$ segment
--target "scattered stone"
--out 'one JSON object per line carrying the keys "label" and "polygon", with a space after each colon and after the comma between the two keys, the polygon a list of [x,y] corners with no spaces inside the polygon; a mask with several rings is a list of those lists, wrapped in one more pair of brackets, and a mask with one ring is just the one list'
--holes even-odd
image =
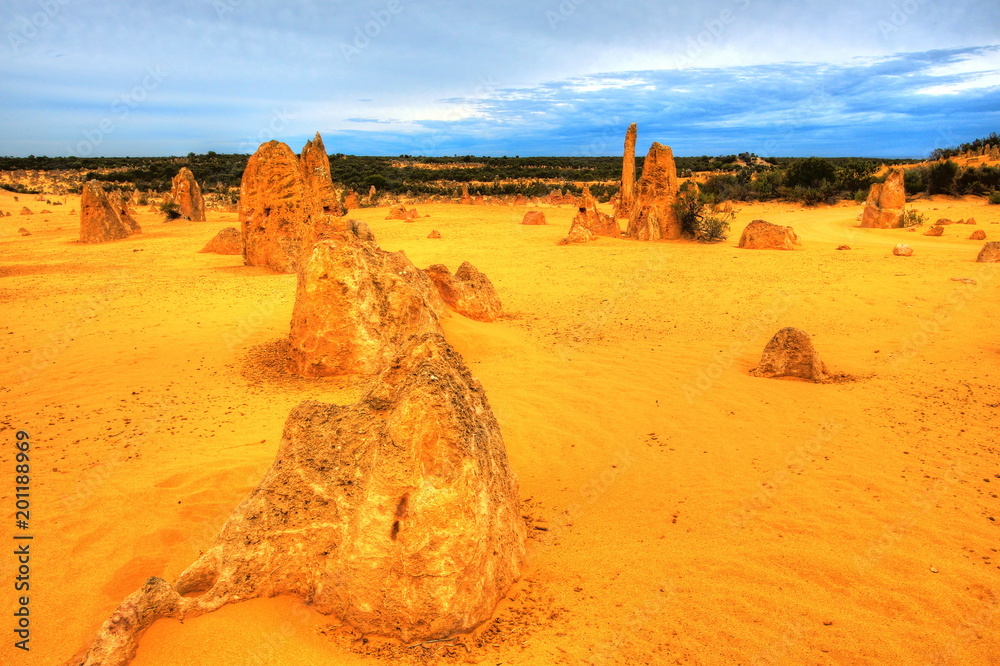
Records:
{"label": "scattered stone", "polygon": [[391,206],[388,214],[385,219],[388,220],[408,220],[412,217],[403,204],[399,204]]}
{"label": "scattered stone", "polygon": [[475,320],[486,322],[491,322],[503,316],[502,304],[494,287],[486,275],[477,270],[470,262],[463,262],[453,277],[445,265],[437,263],[424,270],[437,289],[444,302],[458,313]]}
{"label": "scattered stone", "polygon": [[936,225],[951,225],[955,223],[951,220],[947,218],[941,218],[937,220]]}
{"label": "scattered stone", "polygon": [[523,225],[548,225],[543,211],[537,210],[532,210],[525,213],[521,223]]}
{"label": "scattered stone", "polygon": [[359,402],[345,407],[305,400],[288,417],[275,461],[256,489],[238,505],[211,547],[181,574],[174,586],[155,576],[121,603],[84,656],[73,662],[87,666],[124,666],[134,657],[143,632],[159,618],[187,619],[254,598],[289,595],[363,634],[392,637],[407,643],[438,640],[469,631],[486,621],[520,574],[525,552],[525,527],[521,514],[517,479],[509,465],[501,431],[481,385],[469,372],[462,358],[440,335],[430,334],[411,339]]}
{"label": "scattered stone", "polygon": [[965,220],[965,224],[970,225],[976,225],[977,223],[975,219],[971,217]]}
{"label": "scattered stone", "polygon": [[902,256],[907,257],[912,256],[913,252],[912,248],[909,245],[900,243],[896,245],[893,249],[893,254],[896,256]]}
{"label": "scattered stone", "polygon": [[944,227],[936,225],[927,229],[923,235],[928,236],[942,236],[944,231]]}
{"label": "scattered stone", "polygon": [[884,183],[874,183],[871,187],[862,216],[861,227],[866,228],[899,228],[903,226],[902,216],[906,201],[903,170],[899,168],[891,168]]}
{"label": "scattered stone", "polygon": [[27,236],[32,235],[30,231],[23,227],[22,227],[18,229],[18,233],[19,233],[23,236]]}
{"label": "scattered stone", "polygon": [[615,202],[614,217],[630,219],[635,202],[635,150],[637,135],[637,125],[633,122],[626,131],[623,156],[623,163],[619,194]]}
{"label": "scattered stone", "polygon": [[442,237],[441,236],[440,232],[436,230],[432,230],[428,235],[427,238],[430,239],[439,239]]}
{"label": "scattered stone", "polygon": [[182,167],[172,181],[171,200],[178,205],[180,216],[192,221],[206,221],[204,202],[200,186],[195,179],[193,174],[188,167]]}
{"label": "scattered stone", "polygon": [[98,181],[89,181],[83,185],[81,197],[80,230],[80,242],[97,243],[126,238],[135,233],[140,233],[141,229],[130,213],[126,204],[122,202],[117,192],[107,193]]}
{"label": "scattered stone", "polygon": [[959,282],[967,284],[977,284],[976,280],[969,278],[964,278],[954,277],[949,280]]}
{"label": "scattered stone", "polygon": [[818,382],[826,381],[828,377],[826,366],[820,359],[809,336],[801,330],[791,327],[786,327],[777,332],[765,347],[759,365],[749,372],[752,376],[772,378],[785,377],[797,377]]}
{"label": "scattered stone", "polygon": [[970,240],[985,240],[986,236],[985,231],[976,229],[978,230],[973,231],[969,237]]}
{"label": "scattered stone", "polygon": [[294,273],[304,246],[312,240],[312,229],[320,213],[311,188],[306,183],[297,157],[286,144],[273,140],[261,145],[248,162],[243,175],[240,190],[239,217],[244,245],[244,259],[247,266],[263,266],[282,273]]}
{"label": "scattered stone", "polygon": [[32,215],[34,214],[28,207],[24,206],[20,211],[20,215]]}
{"label": "scattered stone", "polygon": [[641,240],[677,239],[681,237],[682,225],[673,207],[677,199],[679,184],[674,158],[670,148],[655,141],[650,148],[644,163],[642,175],[636,186],[636,197],[629,220],[627,234],[630,238]]}
{"label": "scattered stone", "polygon": [[362,239],[367,228],[355,223],[350,230],[316,242],[303,258],[299,271],[290,335],[290,371],[300,376],[320,377],[350,374],[375,375],[382,372],[407,339],[427,333],[441,333],[438,312],[445,310],[436,291],[425,274],[414,266],[402,251],[393,253],[382,250],[374,241]]}
{"label": "scattered stone", "polygon": [[985,243],[978,256],[976,261],[982,263],[991,263],[1000,262],[1000,242],[996,241],[991,241],[986,243]]}
{"label": "scattered stone", "polygon": [[224,255],[240,255],[243,251],[243,246],[242,237],[239,229],[232,227],[228,227],[223,229],[206,244],[200,251],[202,253],[214,253]]}
{"label": "scattered stone", "polygon": [[848,245],[841,245],[836,248],[838,250],[851,250],[852,248]]}
{"label": "scattered stone", "polygon": [[802,246],[793,228],[789,226],[782,226],[770,223],[763,220],[754,220],[746,226],[741,236],[738,247],[748,249],[769,249],[792,250]]}
{"label": "scattered stone", "polygon": [[44,209],[39,213],[42,214],[51,214],[51,211],[47,210],[48,209]]}

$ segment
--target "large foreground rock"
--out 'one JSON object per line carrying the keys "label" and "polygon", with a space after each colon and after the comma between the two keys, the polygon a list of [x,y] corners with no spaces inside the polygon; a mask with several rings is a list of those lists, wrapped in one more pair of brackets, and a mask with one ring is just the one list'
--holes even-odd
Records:
{"label": "large foreground rock", "polygon": [[107,666],[125,665],[134,656],[141,635],[157,618],[170,617],[182,620],[256,597],[292,596],[364,634],[390,636],[409,642],[434,640],[472,629],[489,618],[511,584],[519,577],[524,554],[525,533],[519,505],[517,481],[509,466],[501,433],[481,385],[469,373],[460,355],[437,334],[413,338],[359,402],[347,407],[304,401],[289,414],[276,460],[257,488],[235,509],[212,546],[172,584],[153,578],[127,598],[103,626],[88,652],[72,663]]}
{"label": "large foreground rock", "polygon": [[441,333],[438,313],[444,311],[444,305],[427,276],[413,265],[402,251],[392,253],[382,250],[371,238],[366,225],[353,223],[348,233],[335,234],[314,244],[300,267],[291,324],[289,369],[300,376],[317,377],[351,374],[373,375],[382,372],[407,339],[428,333]]}
{"label": "large foreground rock", "polygon": [[651,147],[645,160],[641,177],[636,185],[636,196],[627,228],[627,235],[633,239],[644,240],[677,239],[682,235],[682,224],[673,207],[678,195],[679,185],[675,163],[671,148],[654,142]]}
{"label": "large foreground rock", "polygon": [[127,205],[123,203],[117,193],[106,193],[97,181],[89,181],[83,185],[81,197],[80,226],[80,241],[87,243],[97,243],[126,238],[135,233],[140,233],[141,229],[129,212]]}
{"label": "large foreground rock", "polygon": [[793,250],[802,245],[792,227],[776,225],[762,220],[754,220],[746,226],[741,236],[738,247],[749,249],[772,249]]}
{"label": "large foreground rock", "polygon": [[468,262],[464,262],[453,276],[444,264],[433,265],[424,270],[436,287],[443,301],[458,313],[477,321],[491,322],[503,316],[503,308],[497,292],[488,277]]}
{"label": "large foreground rock", "polygon": [[987,263],[1000,262],[1000,242],[996,241],[991,241],[984,244],[977,258],[977,262]]}
{"label": "large foreground rock", "polygon": [[771,378],[786,377],[796,377],[819,382],[827,381],[828,377],[826,366],[820,359],[808,335],[799,329],[787,327],[777,332],[765,347],[759,365],[749,373],[755,376]]}
{"label": "large foreground rock", "polygon": [[904,173],[902,169],[892,168],[889,173],[884,183],[874,183],[871,187],[862,216],[861,227],[868,228],[899,228],[903,226],[902,216],[905,203]]}
{"label": "large foreground rock", "polygon": [[193,221],[206,221],[205,206],[200,186],[195,179],[193,174],[188,167],[182,167],[172,181],[171,199],[179,208],[180,217]]}
{"label": "large foreground rock", "polygon": [[262,145],[249,160],[242,178],[240,193],[239,216],[244,245],[243,253],[246,265],[263,266],[282,273],[296,273],[297,264],[304,245],[312,240],[313,227],[321,214],[311,188],[307,185],[297,157],[285,143],[271,141]]}
{"label": "large foreground rock", "polygon": [[213,253],[225,255],[237,255],[242,254],[243,243],[239,229],[232,227],[228,227],[223,229],[206,244],[200,251],[202,253]]}

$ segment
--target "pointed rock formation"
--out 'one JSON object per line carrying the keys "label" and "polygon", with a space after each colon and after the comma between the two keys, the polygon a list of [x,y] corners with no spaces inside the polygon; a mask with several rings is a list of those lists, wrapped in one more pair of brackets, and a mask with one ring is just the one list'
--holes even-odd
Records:
{"label": "pointed rock formation", "polygon": [[470,262],[464,262],[452,277],[446,265],[440,264],[433,265],[424,270],[435,286],[444,302],[457,312],[469,318],[486,322],[491,322],[503,316],[502,304],[494,287],[486,275],[477,270]]}
{"label": "pointed rock formation", "polygon": [[223,229],[206,244],[200,251],[200,253],[213,253],[225,255],[238,255],[242,254],[243,248],[242,238],[239,230],[234,227],[229,227]]}
{"label": "pointed rock formation", "polygon": [[344,207],[348,210],[355,210],[361,208],[361,203],[356,192],[353,190],[349,190],[345,198]]}
{"label": "pointed rock formation", "polygon": [[616,238],[621,238],[621,231],[616,218],[600,211],[596,200],[587,187],[581,197],[580,206],[572,224],[581,226],[587,229],[595,236],[602,236]]}
{"label": "pointed rock formation", "polygon": [[797,377],[819,382],[827,381],[828,376],[826,367],[815,350],[809,336],[798,328],[786,327],[777,332],[765,347],[759,365],[749,372],[752,376],[772,378],[783,377]]}
{"label": "pointed rock formation", "polygon": [[276,459],[257,488],[238,505],[211,547],[172,584],[155,577],[126,599],[102,627],[90,649],[77,663],[89,666],[122,666],[134,656],[142,633],[158,618],[189,618],[249,599],[289,595],[361,632],[414,642],[436,640],[469,630],[489,619],[502,597],[519,576],[524,556],[525,529],[520,510],[517,479],[509,467],[502,435],[481,384],[471,376],[460,355],[437,334],[413,337],[359,402],[347,407],[308,401],[299,404],[288,417]]}
{"label": "pointed rock formation", "polygon": [[341,216],[345,215],[346,211],[340,203],[339,195],[332,181],[330,163],[321,135],[318,131],[312,140],[308,141],[303,148],[300,158],[300,163],[306,183],[322,213],[326,215]]}
{"label": "pointed rock formation", "polygon": [[738,247],[749,249],[770,249],[793,250],[802,245],[792,227],[776,225],[762,220],[755,220],[748,224],[741,236]]}
{"label": "pointed rock formation", "polygon": [[33,215],[34,213],[28,207],[24,206],[20,211],[20,215]]}
{"label": "pointed rock formation", "polygon": [[472,205],[472,199],[470,195],[468,185],[467,183],[463,183],[462,186],[461,203],[467,205]]}
{"label": "pointed rock formation", "polygon": [[539,210],[533,210],[525,213],[521,223],[523,225],[547,225],[547,221],[543,212]]}
{"label": "pointed rock formation", "polygon": [[678,195],[679,183],[672,150],[654,141],[645,160],[642,175],[636,186],[636,196],[628,226],[627,235],[633,239],[644,240],[676,239],[681,237],[682,225],[673,207]]}
{"label": "pointed rock formation", "polygon": [[630,218],[635,201],[635,150],[637,135],[637,125],[633,122],[627,129],[624,146],[623,165],[619,194],[615,203],[614,214],[615,218]]}
{"label": "pointed rock formation", "polygon": [[986,263],[991,263],[1000,262],[1000,242],[996,241],[991,241],[986,243],[985,243],[976,259],[977,262]]}
{"label": "pointed rock formation", "polygon": [[83,185],[81,197],[80,228],[80,242],[97,243],[126,238],[142,231],[116,193],[107,194],[98,181],[89,181]]}
{"label": "pointed rock formation", "polygon": [[439,239],[442,237],[441,236],[440,232],[436,230],[432,230],[428,235],[427,238],[430,239]]}
{"label": "pointed rock formation", "polygon": [[297,157],[285,143],[271,141],[261,145],[248,162],[242,178],[240,193],[239,217],[244,245],[244,259],[247,266],[263,266],[282,273],[296,273],[297,262],[304,245],[310,241],[313,226],[321,214],[311,189],[306,183]]}
{"label": "pointed rock formation", "polygon": [[205,206],[200,187],[193,174],[188,167],[182,167],[172,181],[171,200],[178,205],[180,216],[192,221],[206,221]]}
{"label": "pointed rock formation", "polygon": [[355,224],[351,231],[315,243],[303,259],[299,274],[290,332],[290,371],[301,376],[318,377],[351,374],[375,375],[383,371],[407,339],[426,333],[441,333],[438,314],[445,309],[434,287],[423,272],[414,267],[402,251],[394,253],[384,251],[372,240],[365,240],[367,226]]}
{"label": "pointed rock formation", "polygon": [[903,169],[898,168],[892,168],[884,183],[874,183],[871,187],[862,216],[861,228],[901,228],[903,224],[902,217],[906,200],[905,196],[904,177]]}
{"label": "pointed rock formation", "polygon": [[558,245],[565,245],[590,242],[595,238],[594,234],[587,228],[583,226],[574,220],[567,236],[559,240]]}

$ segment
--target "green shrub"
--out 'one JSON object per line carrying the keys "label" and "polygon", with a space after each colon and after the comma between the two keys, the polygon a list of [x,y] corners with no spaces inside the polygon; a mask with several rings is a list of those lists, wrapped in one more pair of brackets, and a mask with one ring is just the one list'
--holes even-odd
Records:
{"label": "green shrub", "polygon": [[1000,205],[1000,191],[995,191],[990,194],[989,199],[989,203],[995,205]]}
{"label": "green shrub", "polygon": [[906,209],[902,216],[903,227],[914,227],[923,225],[927,219],[925,215],[913,209]]}
{"label": "green shrub", "polygon": [[165,216],[165,221],[170,221],[181,217],[179,204],[171,202],[165,202],[159,205],[159,209]]}
{"label": "green shrub", "polygon": [[942,194],[957,195],[956,180],[959,174],[959,166],[954,162],[947,160],[947,161],[931,165],[928,174],[928,193],[932,195],[935,194]]}
{"label": "green shrub", "polygon": [[700,220],[697,231],[695,236],[696,240],[703,242],[720,242],[727,239],[730,229],[730,224],[735,216],[735,212],[727,212],[727,213],[707,215]]}
{"label": "green shrub", "polygon": [[855,192],[853,199],[854,198],[855,203],[860,204],[864,204],[867,200],[868,191],[860,189]]}

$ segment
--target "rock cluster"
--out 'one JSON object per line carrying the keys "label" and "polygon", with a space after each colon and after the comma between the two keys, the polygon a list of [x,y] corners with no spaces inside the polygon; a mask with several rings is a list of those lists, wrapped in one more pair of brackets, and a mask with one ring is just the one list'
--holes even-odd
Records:
{"label": "rock cluster", "polygon": [[677,173],[672,151],[669,147],[653,142],[644,163],[642,174],[636,186],[636,197],[629,220],[627,234],[630,238],[641,240],[677,239],[681,237],[682,225],[673,207],[677,199],[679,187]]}
{"label": "rock cluster", "polygon": [[791,327],[786,327],[777,332],[765,347],[759,365],[749,373],[755,376],[768,378],[795,377],[821,382],[826,381],[828,377],[826,366],[820,359],[809,336],[801,330]]}
{"label": "rock cluster", "polygon": [[748,224],[742,233],[738,247],[749,249],[769,249],[792,250],[802,246],[793,228],[789,226],[780,226],[761,220],[755,220]]}
{"label": "rock cluster", "polygon": [[205,205],[200,187],[193,174],[188,167],[182,167],[172,181],[171,199],[179,208],[180,217],[193,221],[206,221]]}
{"label": "rock cluster", "polygon": [[866,228],[898,228],[903,226],[902,216],[905,203],[904,170],[897,168],[892,168],[889,173],[884,183],[874,183],[871,187],[862,216],[861,227]]}
{"label": "rock cluster", "polygon": [[240,190],[239,217],[244,245],[243,253],[246,265],[266,267],[278,272],[295,273],[303,246],[312,240],[312,228],[321,214],[311,187],[307,185],[297,157],[285,143],[271,141],[261,145],[248,162],[243,175]]}
{"label": "rock cluster", "polygon": [[97,243],[126,238],[133,234],[141,232],[141,228],[131,215],[126,204],[122,202],[117,193],[106,193],[97,181],[89,181],[83,185],[81,197],[80,226],[80,242]]}
{"label": "rock cluster", "polygon": [[469,318],[490,323],[503,316],[502,304],[492,283],[488,277],[468,262],[463,262],[453,276],[444,264],[435,264],[423,270],[435,286],[443,301],[455,311]]}
{"label": "rock cluster", "polygon": [[200,251],[202,253],[213,253],[225,255],[240,255],[243,251],[243,245],[240,230],[234,227],[229,227],[223,229],[206,244]]}
{"label": "rock cluster", "polygon": [[289,414],[276,460],[257,488],[238,505],[211,547],[171,584],[151,577],[142,588],[125,599],[100,630],[94,643],[74,664],[116,666],[129,663],[145,630],[159,618],[187,619],[231,604],[260,597],[292,596],[364,634],[390,636],[409,642],[436,640],[467,631],[488,619],[512,583],[519,577],[524,555],[525,530],[519,505],[517,481],[508,464],[501,432],[480,383],[472,377],[459,354],[436,333],[411,337],[360,401],[348,407],[304,401]]}
{"label": "rock cluster", "polygon": [[390,207],[389,213],[385,219],[388,220],[398,220],[411,221],[419,217],[418,211],[414,208],[407,210],[404,204],[398,204]]}

